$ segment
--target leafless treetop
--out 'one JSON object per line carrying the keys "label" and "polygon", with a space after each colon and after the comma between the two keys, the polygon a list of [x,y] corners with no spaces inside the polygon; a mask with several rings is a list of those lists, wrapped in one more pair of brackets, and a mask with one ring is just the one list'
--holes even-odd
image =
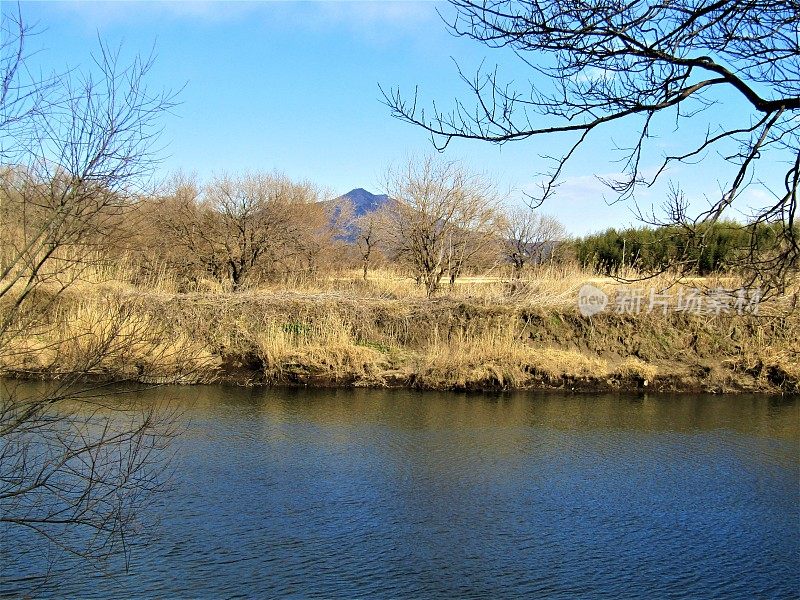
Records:
{"label": "leafless treetop", "polygon": [[[652,186],[673,162],[698,162],[714,149],[732,165],[721,192],[700,213],[690,216],[679,192],[666,202],[665,220],[689,228],[700,222],[716,221],[748,184],[757,181],[771,191],[775,201],[749,215],[751,224],[778,223],[781,234],[767,263],[750,265],[765,270],[795,271],[800,252],[795,221],[800,164],[800,3],[793,0],[770,2],[759,0],[682,0],[655,2],[606,0],[483,1],[451,0],[456,14],[447,24],[452,32],[488,46],[512,51],[535,75],[530,86],[502,82],[497,68],[469,75],[459,70],[473,101],[458,100],[450,111],[420,108],[416,94],[408,97],[395,88],[383,93],[395,117],[425,128],[440,151],[454,138],[477,139],[499,144],[557,132],[575,136],[565,154],[551,158],[556,162],[532,203],[540,203],[554,193],[566,163],[594,131],[621,119],[638,134],[624,154],[622,176],[605,182],[622,198],[631,198],[638,186]],[[712,107],[727,107],[718,126],[707,119],[702,136],[674,136],[684,147],[677,152],[662,156],[655,168],[642,157],[659,113],[673,117],[676,131],[690,120],[695,128],[700,124],[698,114]],[[786,164],[780,181],[763,182],[756,170],[757,161]],[[650,222],[665,222],[653,215]]]}

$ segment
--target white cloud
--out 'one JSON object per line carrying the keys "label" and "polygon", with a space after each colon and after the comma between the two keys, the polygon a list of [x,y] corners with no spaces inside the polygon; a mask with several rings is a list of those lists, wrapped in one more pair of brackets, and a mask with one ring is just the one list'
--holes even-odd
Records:
{"label": "white cloud", "polygon": [[573,80],[578,83],[593,81],[607,81],[613,79],[616,75],[615,71],[594,67],[589,67],[589,68],[582,70]]}

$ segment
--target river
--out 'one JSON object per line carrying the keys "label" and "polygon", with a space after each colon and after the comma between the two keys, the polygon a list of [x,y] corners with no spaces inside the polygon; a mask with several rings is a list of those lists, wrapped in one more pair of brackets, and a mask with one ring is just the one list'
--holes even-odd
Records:
{"label": "river", "polygon": [[167,396],[180,408],[181,432],[171,446],[175,454],[171,484],[144,513],[151,526],[145,543],[133,544],[128,573],[110,564],[103,572],[65,557],[55,560],[48,578],[36,577],[36,554],[7,533],[0,540],[0,595],[50,597],[269,598],[796,598],[800,592],[800,401],[750,396],[606,396],[541,393],[475,394],[364,390],[244,389],[208,386],[159,389],[140,393],[142,401]]}

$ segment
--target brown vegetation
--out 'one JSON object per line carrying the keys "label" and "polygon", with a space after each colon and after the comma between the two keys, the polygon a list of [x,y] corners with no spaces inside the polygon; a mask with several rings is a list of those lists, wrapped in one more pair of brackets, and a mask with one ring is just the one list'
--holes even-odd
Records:
{"label": "brown vegetation", "polygon": [[[503,213],[488,182],[452,163],[427,159],[409,162],[390,176],[394,199],[376,212],[356,217],[346,205],[323,200],[312,184],[294,182],[279,173],[216,177],[205,185],[177,176],[158,194],[121,202],[119,210],[91,213],[93,226],[83,226],[79,255],[59,248],[41,264],[56,268],[54,277],[38,276],[29,290],[21,280],[11,286],[26,298],[24,312],[8,301],[0,307],[8,331],[0,357],[0,376],[58,378],[76,376],[107,380],[382,386],[452,389],[561,388],[584,390],[617,389],[795,392],[798,385],[798,354],[791,343],[798,323],[787,296],[773,300],[760,316],[746,315],[619,314],[612,308],[590,319],[577,314],[577,290],[588,281],[611,292],[618,282],[578,267],[560,223],[526,209]],[[691,279],[665,274],[646,283],[660,292],[681,286],[734,290],[743,284],[734,273]],[[4,220],[14,222],[13,202],[5,202]]]}
{"label": "brown vegetation", "polygon": [[[24,366],[7,355],[1,366],[6,375],[53,377],[70,370],[82,351],[109,322],[128,318],[121,332],[130,331],[137,344],[123,344],[124,352],[108,352],[90,371],[95,377],[143,381],[230,382],[247,385],[276,384],[367,386],[408,386],[429,389],[506,389],[540,387],[579,390],[627,390],[797,393],[800,379],[800,353],[795,343],[800,318],[778,302],[762,306],[759,315],[722,314],[715,316],[673,313],[619,314],[611,309],[589,319],[578,314],[575,298],[588,273],[541,269],[536,276],[512,287],[503,278],[465,278],[443,297],[431,300],[412,279],[381,270],[365,283],[357,269],[288,289],[283,285],[236,293],[174,293],[168,280],[160,290],[142,291],[123,281],[124,271],[103,283],[86,283],[65,296],[50,310],[53,325],[26,339]],[[616,282],[596,277],[593,283],[611,292]]]}

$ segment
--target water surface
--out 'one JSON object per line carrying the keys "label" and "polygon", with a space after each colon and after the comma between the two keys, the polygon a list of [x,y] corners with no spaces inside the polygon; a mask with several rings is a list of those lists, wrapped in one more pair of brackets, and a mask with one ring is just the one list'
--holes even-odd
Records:
{"label": "water surface", "polygon": [[521,393],[499,395],[357,390],[246,390],[218,387],[165,388],[142,393],[142,400],[167,395],[182,407],[185,428],[172,447],[176,451],[174,483],[150,508],[146,519],[155,523],[146,545],[134,546],[129,574],[110,564],[105,575],[62,559],[47,579],[35,578],[36,562],[12,533],[0,538],[0,593],[13,596],[34,588],[35,596],[203,598],[248,597],[340,598],[655,598],[791,598],[800,596],[800,402],[754,397],[663,397],[575,396]]}

